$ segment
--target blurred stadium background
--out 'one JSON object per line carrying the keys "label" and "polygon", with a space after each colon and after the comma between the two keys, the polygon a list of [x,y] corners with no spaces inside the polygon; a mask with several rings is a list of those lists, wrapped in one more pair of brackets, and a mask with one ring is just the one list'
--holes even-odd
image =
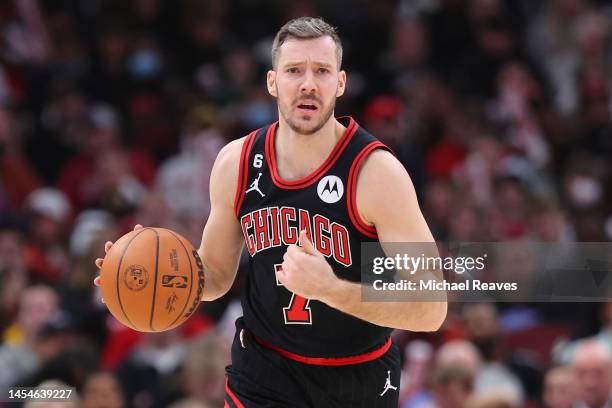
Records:
{"label": "blurred stadium background", "polygon": [[[349,77],[348,93],[337,102],[337,115],[350,115],[393,148],[413,178],[424,213],[437,240],[482,241],[609,241],[612,237],[612,2],[591,0],[336,0],[332,1],[198,0],[4,0],[0,2],[0,391],[14,384],[33,386],[52,379],[77,387],[82,407],[220,407],[224,389],[224,375],[243,274],[226,298],[200,306],[199,314],[178,330],[149,336],[125,329],[110,317],[91,283],[97,272],[93,260],[103,254],[103,243],[129,231],[135,223],[173,228],[197,246],[209,211],[208,176],[216,154],[224,143],[276,119],[276,105],[263,86],[271,42],[276,30],[290,18],[305,15],[321,16],[340,29]],[[612,303],[502,304],[453,305],[443,329],[434,334],[394,333],[405,354],[400,400],[402,408],[567,407],[608,397],[612,386]]]}

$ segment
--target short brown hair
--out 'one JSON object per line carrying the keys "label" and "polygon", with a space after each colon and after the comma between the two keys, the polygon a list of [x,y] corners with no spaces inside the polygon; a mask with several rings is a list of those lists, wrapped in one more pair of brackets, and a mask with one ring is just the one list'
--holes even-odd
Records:
{"label": "short brown hair", "polygon": [[312,39],[329,36],[333,39],[336,46],[336,51],[338,63],[338,68],[340,68],[342,60],[342,45],[336,29],[321,18],[305,17],[301,17],[289,21],[278,31],[273,43],[271,53],[273,69],[276,69],[277,65],[280,46],[289,39],[293,38],[298,39]]}

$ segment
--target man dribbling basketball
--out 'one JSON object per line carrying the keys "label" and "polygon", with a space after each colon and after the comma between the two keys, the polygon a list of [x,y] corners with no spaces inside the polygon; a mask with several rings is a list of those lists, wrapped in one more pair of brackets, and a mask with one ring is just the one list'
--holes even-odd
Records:
{"label": "man dribbling basketball", "polygon": [[349,117],[334,118],[335,100],[345,92],[346,73],[341,70],[342,47],[335,29],[320,19],[300,18],[289,22],[277,33],[272,50],[272,68],[267,75],[267,89],[278,101],[279,121],[228,144],[217,157],[211,176],[211,213],[204,230],[199,253],[204,265],[206,284],[202,300],[211,301],[223,296],[233,284],[244,242],[250,255],[248,277],[242,300],[244,316],[236,322],[237,330],[232,349],[232,365],[227,368],[226,407],[397,407],[400,369],[399,351],[389,338],[392,328],[420,331],[438,330],[446,315],[446,302],[362,302],[360,283],[361,243],[369,241],[394,242],[433,242],[433,238],[420,211],[410,179],[404,168],[384,146]]}

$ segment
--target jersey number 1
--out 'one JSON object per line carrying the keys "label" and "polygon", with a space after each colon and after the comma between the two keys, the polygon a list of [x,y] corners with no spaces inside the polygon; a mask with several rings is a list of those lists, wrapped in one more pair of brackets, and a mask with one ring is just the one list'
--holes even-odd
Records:
{"label": "jersey number 1", "polygon": [[[309,306],[309,300],[293,293],[288,307],[283,307],[283,310],[285,324],[312,324],[312,319],[311,310]],[[281,269],[281,264],[274,264],[275,272]],[[282,284],[277,280],[277,286],[282,286]]]}

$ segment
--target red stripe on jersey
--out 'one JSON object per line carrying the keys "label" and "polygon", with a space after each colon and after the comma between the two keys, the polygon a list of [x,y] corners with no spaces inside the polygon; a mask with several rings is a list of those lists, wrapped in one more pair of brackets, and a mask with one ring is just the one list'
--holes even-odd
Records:
{"label": "red stripe on jersey", "polygon": [[349,123],[344,133],[324,163],[312,173],[301,179],[292,181],[283,180],[278,173],[277,163],[275,155],[275,142],[276,130],[278,126],[278,121],[270,127],[266,136],[265,147],[266,158],[268,162],[268,165],[273,183],[278,187],[286,189],[299,189],[304,188],[312,184],[323,174],[329,170],[338,159],[345,148],[359,127],[353,118],[349,117]]}
{"label": "red stripe on jersey", "polygon": [[358,213],[356,199],[356,188],[357,178],[361,165],[369,153],[378,148],[384,148],[388,150],[388,147],[378,141],[374,141],[370,143],[361,151],[352,164],[350,169],[347,190],[347,201],[349,217],[356,229],[364,235],[374,239],[378,237],[375,227],[366,224]]}
{"label": "red stripe on jersey", "polygon": [[290,352],[279,347],[271,345],[254,335],[253,336],[254,340],[264,347],[272,350],[289,359],[302,363],[314,365],[331,366],[340,366],[356,364],[367,362],[379,358],[388,351],[392,343],[391,338],[390,338],[379,348],[369,352],[353,356],[333,358],[319,357],[307,357]]}
{"label": "red stripe on jersey", "polygon": [[226,392],[231,399],[234,404],[235,404],[237,408],[245,408],[243,404],[242,404],[231,390],[229,387],[228,381],[228,377],[226,375],[226,382],[225,386]]}
{"label": "red stripe on jersey", "polygon": [[238,181],[234,202],[234,208],[237,219],[238,218],[241,206],[244,199],[246,186],[248,179],[248,160],[253,142],[258,131],[254,131],[247,136],[243,143],[240,159]]}

